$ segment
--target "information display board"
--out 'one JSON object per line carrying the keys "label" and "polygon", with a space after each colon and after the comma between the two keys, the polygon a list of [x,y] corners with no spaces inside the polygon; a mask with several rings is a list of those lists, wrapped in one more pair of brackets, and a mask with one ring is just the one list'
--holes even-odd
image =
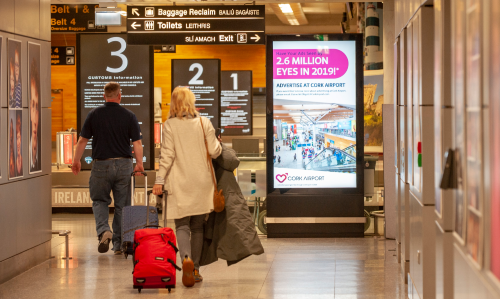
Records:
{"label": "information display board", "polygon": [[[120,83],[122,95],[121,105],[130,110],[136,115],[142,132],[143,156],[144,170],[150,170],[154,168],[153,125],[154,121],[153,110],[153,47],[145,46],[127,45],[127,34],[82,34],[77,36],[77,50],[81,54],[77,56],[77,125],[79,134],[88,113],[93,109],[104,104],[104,86],[111,81]],[[92,142],[90,139],[82,157],[82,169],[91,169]]]}
{"label": "information display board", "polygon": [[51,29],[52,33],[82,32],[107,32],[107,27],[103,25],[95,25],[95,8],[100,6],[97,4],[93,4],[51,4]]}
{"label": "information display board", "polygon": [[188,86],[195,95],[196,99],[195,105],[201,116],[206,117],[211,120],[212,124],[215,129],[220,128],[220,90],[221,92],[220,83],[221,72],[220,69],[221,61],[218,59],[172,59],[172,69],[171,73],[172,83],[172,90],[178,86]]}
{"label": "information display board", "polygon": [[252,135],[252,109],[253,105],[252,96],[252,71],[221,71],[221,124],[222,134],[227,136]]}
{"label": "information display board", "polygon": [[57,47],[53,46],[52,48],[51,46],[51,65],[70,65],[74,66],[76,62],[75,59],[75,47],[71,46],[67,47]]}
{"label": "information display board", "polygon": [[[272,88],[268,90],[267,110],[268,146],[268,157],[272,157],[268,162],[268,183],[272,188],[289,189],[362,189],[363,136],[363,75],[361,38],[357,35],[328,35],[328,39],[323,41],[316,40],[313,36],[268,36],[267,59],[267,86]],[[281,135],[273,135],[274,127],[281,128]]]}
{"label": "information display board", "polygon": [[127,31],[130,44],[161,44],[189,45],[212,44],[265,44],[265,5],[244,6],[240,5],[235,6],[226,5],[222,6],[127,6]]}

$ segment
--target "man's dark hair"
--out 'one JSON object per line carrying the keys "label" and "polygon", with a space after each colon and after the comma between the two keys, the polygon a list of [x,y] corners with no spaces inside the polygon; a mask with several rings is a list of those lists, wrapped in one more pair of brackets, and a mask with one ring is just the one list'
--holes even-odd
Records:
{"label": "man's dark hair", "polygon": [[105,85],[104,90],[105,96],[111,98],[116,97],[120,91],[120,85],[116,82],[110,82]]}
{"label": "man's dark hair", "polygon": [[[32,81],[33,82],[35,83],[36,92],[39,97],[40,97],[40,75],[38,67],[38,65],[35,58],[33,58],[33,59],[30,66],[30,85]],[[31,91],[32,94],[35,91]]]}

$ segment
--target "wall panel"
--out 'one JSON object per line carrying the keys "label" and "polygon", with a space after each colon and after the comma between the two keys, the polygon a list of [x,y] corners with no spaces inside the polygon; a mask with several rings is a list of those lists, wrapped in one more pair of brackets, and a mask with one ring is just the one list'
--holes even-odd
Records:
{"label": "wall panel", "polygon": [[[7,130],[7,114],[8,108],[0,108],[0,168],[1,172],[0,177],[0,185],[8,180],[8,147],[7,143],[8,139]],[[1,231],[0,232],[0,236],[2,236]],[[1,203],[0,206],[1,208]]]}
{"label": "wall panel", "polygon": [[[41,132],[42,140],[41,144],[43,164],[41,173],[29,175],[29,129],[28,100],[28,41],[33,41],[42,45],[41,64],[42,69],[50,64],[48,52],[48,41],[51,36],[45,37],[47,41],[40,40],[40,31],[50,32],[50,0],[1,0],[0,9],[0,34],[3,38],[2,55],[0,107],[1,122],[0,131],[0,166],[2,173],[0,180],[0,236],[5,242],[0,249],[0,282],[3,282],[23,272],[48,258],[50,254],[51,228],[51,181],[50,168],[51,144],[48,138],[50,136],[51,114],[48,108],[42,109]],[[7,76],[8,72],[7,57],[8,37],[21,41],[21,73],[23,85],[22,90],[23,95],[22,99],[23,127],[22,133],[23,177],[8,181],[8,169],[7,120],[8,116],[7,101]],[[41,70],[40,82],[41,86],[42,107],[50,105],[47,95],[44,91],[48,91],[50,72]],[[40,18],[41,13],[48,22],[41,23]]]}
{"label": "wall panel", "polygon": [[[41,85],[41,107],[50,107],[51,105],[50,87],[47,83],[47,85]],[[41,59],[40,64],[40,78],[51,78],[51,70],[50,61],[46,59]],[[41,58],[50,56],[51,47],[50,42],[41,41]]]}
{"label": "wall panel", "polygon": [[[39,39],[40,35],[40,0],[15,0],[15,33],[19,35],[27,36]],[[50,23],[45,25],[50,27]],[[45,4],[46,6],[49,4]]]}
{"label": "wall panel", "polygon": [[1,2],[0,17],[0,30],[8,32],[14,32],[15,23],[14,22],[14,16],[15,0],[2,0]]}
{"label": "wall panel", "polygon": [[0,91],[2,91],[0,94],[0,108],[5,107],[7,107],[7,76],[2,74],[7,74],[7,68],[6,64],[7,60],[6,56],[6,46],[7,34],[4,32],[0,32],[0,38],[2,42],[2,43],[0,47],[0,74],[4,76],[0,76]]}
{"label": "wall panel", "polygon": [[51,26],[49,26],[49,25],[51,21],[50,0],[39,0],[40,2],[39,20],[40,24],[39,38],[42,40],[49,41],[51,40]]}
{"label": "wall panel", "polygon": [[[16,254],[18,235],[17,237],[17,232],[13,224],[16,224],[17,212],[17,206],[16,204],[17,196],[15,192],[15,187],[19,188],[20,184],[2,184],[0,187],[0,195],[10,195],[0,197],[0,235],[4,241],[5,241],[0,249],[0,261],[1,261]],[[7,173],[6,175],[2,178],[7,178]],[[14,192],[12,194],[8,193],[10,191]],[[7,172],[6,168],[4,172]],[[26,221],[24,217],[22,219]],[[4,270],[0,270],[1,273]]]}

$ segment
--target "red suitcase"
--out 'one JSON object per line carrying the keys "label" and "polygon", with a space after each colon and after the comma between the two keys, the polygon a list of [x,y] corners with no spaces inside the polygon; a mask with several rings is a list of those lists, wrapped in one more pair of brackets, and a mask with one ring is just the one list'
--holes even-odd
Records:
{"label": "red suitcase", "polygon": [[[151,228],[136,230],[134,236],[134,252],[133,261],[134,265],[133,278],[133,287],[140,292],[144,288],[167,288],[170,292],[171,288],[175,288],[176,280],[176,269],[181,270],[176,264],[176,254],[178,250],[176,246],[176,238],[172,229],[167,227],[156,229]],[[163,213],[166,217],[166,205],[163,205]],[[166,204],[166,196],[165,194],[163,203]]]}

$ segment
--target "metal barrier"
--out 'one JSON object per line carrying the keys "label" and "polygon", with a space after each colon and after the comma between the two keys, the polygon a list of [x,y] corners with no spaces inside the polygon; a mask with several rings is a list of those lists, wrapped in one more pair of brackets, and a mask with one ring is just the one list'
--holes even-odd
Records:
{"label": "metal barrier", "polygon": [[[378,218],[385,218],[385,215],[383,210],[379,210],[381,211],[375,211],[371,212],[371,216],[375,217],[374,218],[374,234],[380,236],[383,234],[379,234],[378,229]],[[385,235],[385,232],[384,233]]]}
{"label": "metal barrier", "polygon": [[[68,260],[73,258],[71,257],[69,257],[69,234],[72,232],[68,230],[52,230],[52,234],[57,234],[60,236],[64,236],[65,238],[65,242],[66,256],[62,258]],[[54,258],[55,258],[55,256],[51,257]]]}

